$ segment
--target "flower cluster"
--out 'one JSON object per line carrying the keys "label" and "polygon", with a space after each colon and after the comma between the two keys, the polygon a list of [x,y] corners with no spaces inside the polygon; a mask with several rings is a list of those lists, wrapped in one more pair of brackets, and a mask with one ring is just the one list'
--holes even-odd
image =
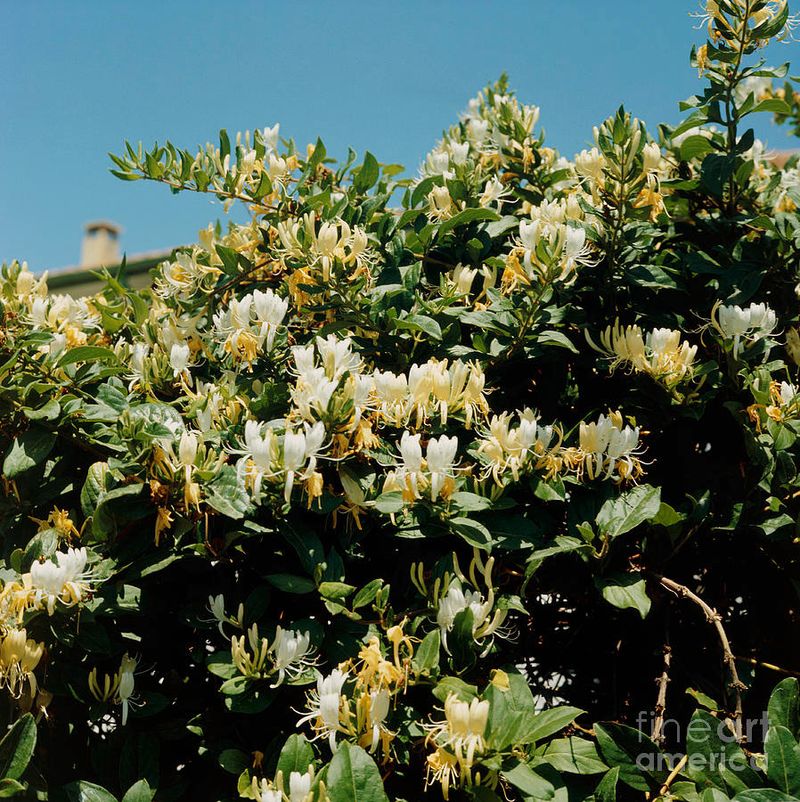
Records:
{"label": "flower cluster", "polygon": [[618,365],[628,365],[633,370],[648,374],[671,389],[685,380],[691,379],[698,347],[683,340],[681,331],[664,328],[654,329],[644,334],[638,325],[623,327],[618,322],[612,327],[608,327],[601,335],[601,350],[612,358],[612,368]]}
{"label": "flower cluster", "polygon": [[272,687],[276,687],[288,679],[295,679],[304,673],[314,662],[313,649],[309,633],[291,630],[285,630],[278,626],[271,642],[265,637],[259,637],[258,624],[253,624],[247,632],[247,636],[231,636],[231,655],[233,663],[242,676],[252,679],[261,679],[278,674]]}
{"label": "flower cluster", "polygon": [[770,335],[777,325],[777,319],[774,311],[766,303],[751,303],[746,309],[736,305],[725,305],[717,303],[711,313],[711,325],[720,335],[727,348],[731,351],[734,359],[738,358],[741,350]]}

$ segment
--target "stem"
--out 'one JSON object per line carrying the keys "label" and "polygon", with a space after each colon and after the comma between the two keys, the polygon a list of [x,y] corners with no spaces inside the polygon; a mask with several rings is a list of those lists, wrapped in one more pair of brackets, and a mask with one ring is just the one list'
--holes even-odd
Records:
{"label": "stem", "polygon": [[250,204],[255,204],[262,208],[268,209],[274,211],[278,211],[278,207],[271,205],[264,206],[254,199],[254,198],[229,192],[222,189],[217,189],[209,188],[202,190],[199,187],[179,182],[172,181],[166,178],[155,177],[147,174],[140,168],[137,169],[143,179],[163,183],[175,189],[182,191],[189,191],[201,194],[212,194],[234,200],[238,200]]}
{"label": "stem", "polygon": [[668,776],[663,785],[659,791],[658,798],[663,797],[667,792],[672,783],[680,773],[688,761],[688,755],[684,755]]}
{"label": "stem", "polygon": [[735,706],[733,717],[733,728],[737,741],[741,743],[745,740],[742,729],[742,692],[747,686],[740,680],[736,667],[736,661],[732,651],[728,637],[722,624],[722,618],[717,612],[701,598],[687,587],[664,576],[655,575],[661,585],[675,594],[692,602],[702,610],[708,622],[714,626],[723,652],[723,660],[729,672],[728,688],[733,695]]}
{"label": "stem", "polygon": [[[742,18],[736,60],[731,70],[727,83],[725,97],[725,104],[727,135],[727,149],[729,157],[734,154],[738,138],[738,118],[733,97],[733,91],[739,80],[739,73],[747,41],[747,25],[750,13],[751,1],[746,0]],[[730,177],[730,192],[728,202],[728,214],[733,215],[736,209],[737,195],[737,189],[734,175]]]}
{"label": "stem", "polygon": [[663,668],[662,673],[656,680],[658,687],[658,693],[655,708],[656,715],[654,721],[651,733],[651,739],[661,747],[665,740],[663,733],[666,704],[666,697],[667,687],[670,680],[669,671],[671,664],[671,647],[665,642],[663,649]]}

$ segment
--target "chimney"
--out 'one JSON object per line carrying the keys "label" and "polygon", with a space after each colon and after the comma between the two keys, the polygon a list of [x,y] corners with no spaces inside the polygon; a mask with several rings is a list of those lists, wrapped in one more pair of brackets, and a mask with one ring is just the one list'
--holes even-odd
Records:
{"label": "chimney", "polygon": [[119,238],[121,227],[110,221],[99,220],[87,223],[84,227],[84,234],[82,242],[80,266],[87,267],[113,266],[120,263]]}

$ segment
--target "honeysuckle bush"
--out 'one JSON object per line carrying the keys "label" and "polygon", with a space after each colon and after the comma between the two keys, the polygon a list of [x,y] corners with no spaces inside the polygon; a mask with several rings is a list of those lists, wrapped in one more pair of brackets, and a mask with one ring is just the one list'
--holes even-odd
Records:
{"label": "honeysuckle bush", "polygon": [[709,0],[701,20],[709,40],[691,53],[706,89],[683,104],[684,121],[652,132],[623,108],[593,130],[594,144],[569,160],[545,143],[537,108],[519,102],[503,78],[480,93],[427,157],[414,180],[370,154],[334,162],[321,141],[300,150],[274,126],[188,152],[168,143],[112,156],[116,176],[209,194],[246,212],[249,223],[210,226],[156,269],[151,291],[130,291],[120,270],[97,296],[79,299],[48,293],[47,280],[17,262],[2,267],[0,350],[2,433],[0,676],[8,732],[0,745],[0,796],[95,802],[192,799],[324,802],[670,799],[709,802],[800,799],[798,600],[800,365],[800,178],[797,155],[779,167],[748,125],[763,112],[798,130],[800,101],[785,67],[766,67],[758,54],[772,40],[790,40],[793,21],[784,2]]}

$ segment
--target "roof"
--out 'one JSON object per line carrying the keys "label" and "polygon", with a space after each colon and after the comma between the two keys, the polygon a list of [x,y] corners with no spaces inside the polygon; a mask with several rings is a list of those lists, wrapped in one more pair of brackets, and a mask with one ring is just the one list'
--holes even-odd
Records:
{"label": "roof", "polygon": [[[48,271],[48,285],[50,289],[67,291],[75,295],[90,295],[102,289],[103,282],[96,273],[103,268],[99,266],[89,267],[75,265]],[[126,282],[132,279],[137,286],[146,286],[149,282],[149,271],[174,253],[175,249],[171,248],[134,254],[126,258],[124,278]],[[121,263],[104,266],[110,271],[116,271],[121,267]]]}

